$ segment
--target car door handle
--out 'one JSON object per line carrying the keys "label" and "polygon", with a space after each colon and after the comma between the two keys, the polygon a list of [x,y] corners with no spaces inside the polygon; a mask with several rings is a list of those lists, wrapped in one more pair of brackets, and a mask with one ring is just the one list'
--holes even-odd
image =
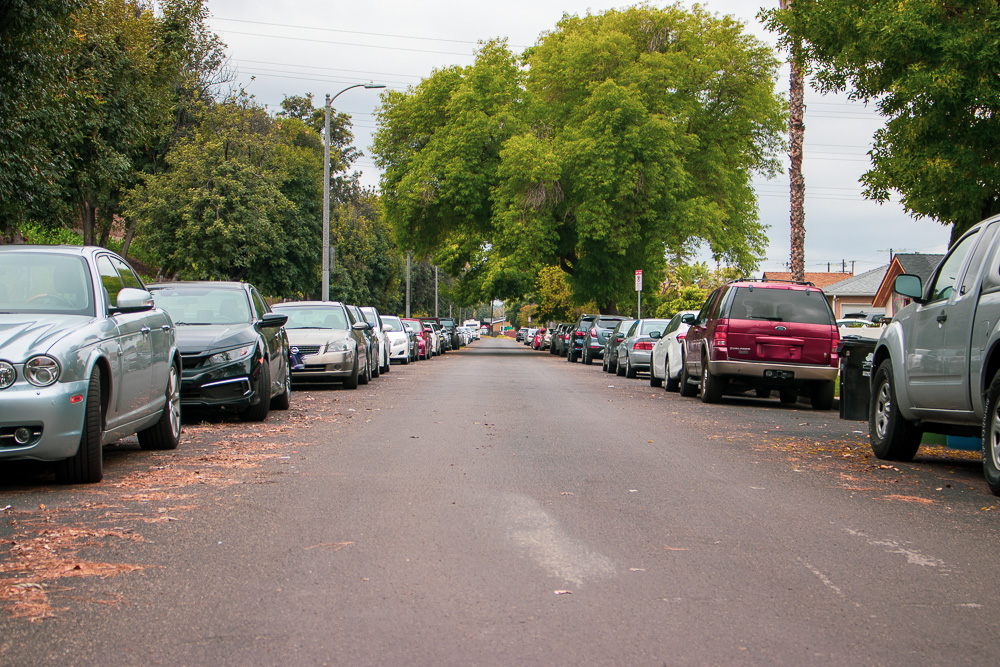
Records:
{"label": "car door handle", "polygon": [[151,330],[148,326],[142,326],[140,330],[144,335],[149,334]]}
{"label": "car door handle", "polygon": [[166,325],[166,324],[161,326],[161,330],[165,332],[169,332],[172,328],[170,325]]}
{"label": "car door handle", "polygon": [[936,320],[939,324],[943,324],[947,319],[947,315],[946,313],[942,313],[937,316]]}

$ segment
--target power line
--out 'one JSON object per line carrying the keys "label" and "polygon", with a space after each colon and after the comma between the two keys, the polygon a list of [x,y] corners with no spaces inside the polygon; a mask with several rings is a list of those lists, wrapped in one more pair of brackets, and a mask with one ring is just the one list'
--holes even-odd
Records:
{"label": "power line", "polygon": [[381,49],[444,55],[472,57],[472,53],[460,53],[448,52],[392,46],[381,46],[366,44],[360,44],[326,40],[304,38],[300,37],[271,35],[238,31],[220,31],[226,34],[233,34],[267,38],[291,40],[301,42],[306,42],[355,47]]}
{"label": "power line", "polygon": [[238,62],[255,63],[261,65],[267,65],[279,67],[294,67],[302,69],[312,69],[328,71],[344,72],[356,74],[363,74],[367,76],[392,76],[419,79],[423,79],[424,75],[415,75],[395,73],[391,73],[375,72],[359,70],[352,70],[336,68],[285,63],[278,63],[245,59],[236,59],[237,64]]}

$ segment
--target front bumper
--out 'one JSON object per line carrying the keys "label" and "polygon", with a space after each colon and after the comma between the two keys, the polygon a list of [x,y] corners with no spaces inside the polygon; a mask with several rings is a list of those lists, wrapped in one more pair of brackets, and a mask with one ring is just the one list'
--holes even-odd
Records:
{"label": "front bumper", "polygon": [[301,379],[342,378],[351,376],[354,370],[355,354],[353,350],[330,352],[303,356],[302,369],[293,369],[292,374],[293,379]]}
{"label": "front bumper", "polygon": [[[43,461],[57,461],[73,456],[77,451],[81,438],[86,402],[85,398],[89,380],[68,382],[58,382],[48,387],[39,388],[24,382],[19,382],[0,393],[0,459],[31,459]],[[13,433],[21,427],[31,429],[33,436],[23,446],[14,442]],[[70,397],[83,395],[85,399],[72,404]]]}
{"label": "front bumper", "polygon": [[232,407],[238,409],[246,408],[258,402],[259,398],[256,394],[255,387],[260,371],[260,361],[255,355],[241,361],[204,368],[199,367],[182,370],[181,389],[181,406],[204,407]]}

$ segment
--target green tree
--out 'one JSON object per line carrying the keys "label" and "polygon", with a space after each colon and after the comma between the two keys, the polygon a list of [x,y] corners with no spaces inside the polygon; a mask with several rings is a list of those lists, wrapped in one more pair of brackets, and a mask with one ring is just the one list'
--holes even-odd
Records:
{"label": "green tree", "polygon": [[914,217],[930,216],[952,226],[952,240],[982,218],[1000,213],[1000,81],[995,74],[1000,64],[1000,44],[995,35],[1000,19],[1000,5],[971,0],[907,2],[884,0],[796,0],[788,9],[763,12],[767,26],[781,34],[781,43],[787,47],[801,40],[801,62],[811,68],[820,91],[848,91],[851,98],[873,104],[886,119],[885,127],[875,133],[871,156],[872,168],[861,178],[866,196],[882,203],[896,191],[904,207]]}

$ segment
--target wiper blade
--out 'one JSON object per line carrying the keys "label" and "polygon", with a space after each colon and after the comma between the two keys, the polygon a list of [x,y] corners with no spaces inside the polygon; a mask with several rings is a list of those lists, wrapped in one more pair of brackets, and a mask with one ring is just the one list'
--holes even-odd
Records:
{"label": "wiper blade", "polygon": [[197,322],[175,322],[175,325],[190,326],[208,326],[213,323]]}

